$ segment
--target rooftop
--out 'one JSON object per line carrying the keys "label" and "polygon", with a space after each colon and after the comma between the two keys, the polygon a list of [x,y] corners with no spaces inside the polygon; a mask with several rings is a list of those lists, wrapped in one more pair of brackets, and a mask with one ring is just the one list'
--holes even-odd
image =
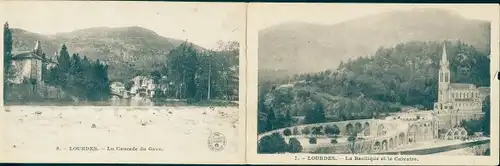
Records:
{"label": "rooftop", "polygon": [[12,58],[13,60],[30,59],[42,59],[41,57],[37,55],[32,51],[13,51],[12,54]]}
{"label": "rooftop", "polygon": [[455,89],[470,89],[475,88],[475,85],[471,84],[463,83],[451,83],[450,86]]}

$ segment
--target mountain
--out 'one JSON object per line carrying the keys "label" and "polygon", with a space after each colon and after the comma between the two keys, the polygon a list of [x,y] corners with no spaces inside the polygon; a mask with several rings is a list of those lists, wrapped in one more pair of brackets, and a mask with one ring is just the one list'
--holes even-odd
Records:
{"label": "mountain", "polygon": [[[84,29],[63,33],[58,33],[54,35],[43,35],[34,33],[21,29],[13,28],[13,47],[15,51],[31,50],[34,46],[36,39],[41,42],[42,48],[48,57],[53,57],[54,53],[59,51],[64,43],[68,48],[70,54],[77,53],[82,56],[86,56],[90,59],[94,60],[98,59],[109,64],[109,77],[113,80],[127,80],[137,74],[144,73],[149,73],[151,70],[164,64],[169,51],[183,42],[182,40],[168,38],[158,35],[154,31],[140,27],[135,26],[131,27],[124,27],[116,28],[100,27]],[[202,51],[206,49],[193,44],[197,50]]]}
{"label": "mountain", "polygon": [[[480,51],[488,55],[490,42],[490,23],[486,21],[467,19],[457,14],[445,10],[433,9],[417,9],[413,10],[407,10],[387,12],[355,19],[331,25],[320,25],[297,22],[281,24],[264,29],[259,32],[258,46],[259,62],[259,71],[264,72],[277,71],[291,73],[315,72],[337,68],[341,61],[345,61],[363,56],[368,56],[381,47],[392,47],[396,44],[412,41],[434,41],[441,42],[445,40],[459,40],[473,46]],[[265,75],[274,75],[268,73]]]}

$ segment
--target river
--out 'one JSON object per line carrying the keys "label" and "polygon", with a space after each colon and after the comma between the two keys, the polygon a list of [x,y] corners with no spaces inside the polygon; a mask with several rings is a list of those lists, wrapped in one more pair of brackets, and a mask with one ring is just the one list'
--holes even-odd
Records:
{"label": "river", "polygon": [[57,100],[41,101],[32,101],[28,102],[16,101],[14,102],[10,101],[4,105],[15,105],[38,106],[184,106],[188,105],[207,106],[222,106],[237,105],[237,101],[212,100],[209,102],[200,102],[193,104],[186,104],[185,100],[174,99],[162,100],[139,99],[124,99],[110,98],[112,99],[101,101],[61,101]]}

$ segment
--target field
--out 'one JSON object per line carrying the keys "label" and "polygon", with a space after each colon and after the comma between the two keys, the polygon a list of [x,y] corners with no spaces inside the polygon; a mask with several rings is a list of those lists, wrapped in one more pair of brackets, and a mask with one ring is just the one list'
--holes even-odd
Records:
{"label": "field", "polygon": [[[104,162],[108,161],[133,162],[147,161],[152,162],[166,162],[197,161],[204,162],[227,161],[236,161],[244,155],[238,155],[238,107],[232,107],[177,107],[133,108],[93,107],[48,107],[8,106],[1,113],[2,121],[0,126],[2,131],[0,158],[12,161],[28,160],[33,161],[61,161]],[[227,140],[225,148],[219,152],[212,151],[208,145],[208,137],[213,132],[221,132]],[[117,151],[118,147],[122,148],[143,147],[147,148],[151,147],[161,151],[148,150],[144,151]],[[97,147],[99,151],[73,151],[70,147],[86,146]],[[107,151],[108,147],[115,148],[115,151]]]}

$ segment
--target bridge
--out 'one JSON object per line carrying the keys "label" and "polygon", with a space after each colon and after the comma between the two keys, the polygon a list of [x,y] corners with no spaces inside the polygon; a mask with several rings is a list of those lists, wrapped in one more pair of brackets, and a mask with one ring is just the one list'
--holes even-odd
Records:
{"label": "bridge", "polygon": [[[443,150],[453,150],[457,148],[469,147],[460,145],[468,137],[466,129],[460,128],[449,129],[446,133],[438,133],[438,123],[437,119],[431,118],[423,118],[416,120],[397,119],[397,117],[384,119],[365,119],[345,121],[312,124],[295,126],[274,130],[258,135],[259,140],[264,137],[276,133],[282,135],[288,143],[290,138],[297,138],[303,147],[303,152],[314,153],[345,154],[357,153],[360,154],[396,154],[400,153],[407,154],[417,154],[428,153],[429,150],[418,149],[420,148],[432,149],[441,146],[451,146],[446,148],[439,148],[436,150],[430,150],[430,152],[439,152]],[[322,127],[323,130],[327,127],[334,127],[338,128],[340,132],[336,137],[339,143],[333,144],[330,142],[331,136],[324,133],[321,135],[305,134],[301,132],[306,128],[310,131],[317,127]],[[360,131],[354,143],[347,141],[348,136],[354,131]],[[311,137],[317,137],[317,144],[310,144],[308,140]],[[474,145],[486,143],[486,140],[480,140],[475,143],[468,143],[465,145]],[[287,130],[294,131],[292,135],[285,136],[283,131]]]}
{"label": "bridge", "polygon": [[[345,121],[311,124],[288,127],[275,130],[257,135],[259,140],[266,136],[277,133],[283,136],[286,142],[291,138],[297,138],[301,144],[303,148],[302,152],[314,153],[345,154],[357,153],[360,154],[393,154],[397,153],[410,154],[423,154],[431,152],[442,152],[442,150],[453,150],[457,148],[462,148],[474,145],[489,143],[489,141],[482,140],[469,142],[464,143],[462,140],[468,139],[467,131],[463,128],[459,127],[452,128],[445,130],[440,130],[439,118],[431,111],[420,111],[385,117],[387,119],[365,119]],[[296,88],[301,91],[305,91],[316,94],[329,101],[339,100],[341,97],[331,95],[326,93],[318,92],[302,88]],[[333,127],[339,129],[340,133],[334,136],[338,143],[333,144],[329,141],[334,138],[323,131],[328,127]],[[301,133],[306,130],[311,131],[319,126],[323,133],[319,135],[314,135],[310,133]],[[352,143],[346,140],[354,131],[358,131],[357,138]],[[310,144],[308,140],[311,136],[317,138],[317,144]],[[285,130],[293,131],[291,135],[287,136],[283,135]],[[437,150],[432,150],[432,148],[437,148]],[[440,148],[437,146],[445,146]]]}

